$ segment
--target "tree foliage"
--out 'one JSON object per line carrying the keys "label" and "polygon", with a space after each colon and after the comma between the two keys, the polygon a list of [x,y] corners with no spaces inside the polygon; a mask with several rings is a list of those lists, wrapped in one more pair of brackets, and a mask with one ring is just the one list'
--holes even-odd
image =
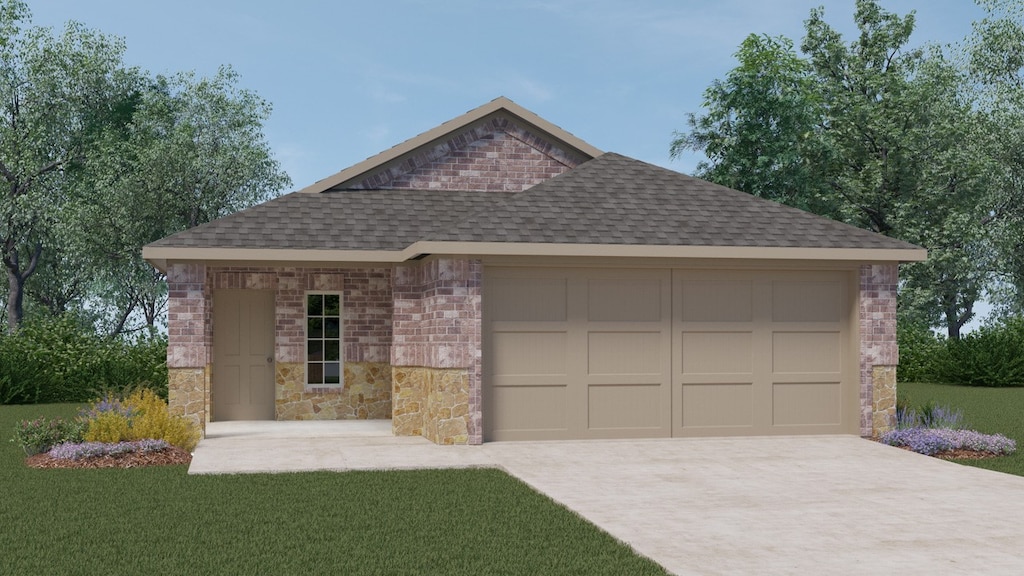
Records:
{"label": "tree foliage", "polygon": [[26,5],[16,1],[8,1],[0,5],[0,104],[0,172],[6,185],[0,206],[0,254],[7,277],[6,314],[9,329],[14,329],[21,322],[25,282],[39,270],[44,253],[57,249],[63,240],[62,217],[67,207],[75,201],[70,183],[78,169],[92,154],[92,144],[111,109],[133,74],[122,65],[124,43],[70,22],[59,36],[46,29],[23,27],[29,13]]}
{"label": "tree foliage", "polygon": [[204,223],[266,200],[291,182],[270,155],[260,127],[271,111],[268,104],[253,93],[237,87],[237,73],[225,66],[212,78],[196,79],[192,73],[156,78],[139,99],[125,134],[113,134],[103,145],[104,154],[89,169],[80,182],[93,192],[93,201],[77,204],[75,214],[77,249],[88,268],[96,272],[90,284],[92,293],[114,311],[111,332],[123,331],[131,313],[140,313],[145,324],[152,325],[161,313],[166,297],[163,277],[141,258],[140,247],[170,234]]}
{"label": "tree foliage", "polygon": [[44,317],[71,314],[112,334],[156,323],[166,300],[163,277],[140,258],[142,245],[270,198],[291,183],[271,154],[261,129],[271,107],[255,94],[238,86],[238,75],[228,66],[209,79],[187,73],[155,77],[123,63],[124,42],[71,21],[59,35],[50,29],[31,26],[28,6],[20,0],[0,0],[0,173],[6,186],[0,194],[0,252],[8,280],[4,292],[7,330],[16,331],[26,313]]}
{"label": "tree foliage", "polygon": [[686,149],[702,151],[709,160],[697,166],[699,175],[723,184],[921,245],[929,249],[929,260],[904,267],[900,312],[923,324],[946,327],[949,337],[957,338],[963,325],[973,317],[975,304],[993,285],[994,279],[1010,270],[1006,244],[1018,240],[1007,225],[1020,202],[1010,183],[1024,176],[1008,169],[1006,155],[1019,155],[1020,147],[1007,146],[1008,113],[1019,128],[1020,100],[1008,107],[1009,97],[1019,97],[1020,46],[1012,43],[1023,37],[1019,24],[1002,17],[976,24],[968,55],[934,46],[910,48],[916,15],[899,16],[883,9],[876,0],[857,0],[854,18],[859,33],[849,43],[825,20],[823,9],[811,10],[798,55],[791,40],[752,35],[739,47],[737,68],[705,90],[705,112],[689,116],[690,131],[677,134],[671,149],[675,155]]}

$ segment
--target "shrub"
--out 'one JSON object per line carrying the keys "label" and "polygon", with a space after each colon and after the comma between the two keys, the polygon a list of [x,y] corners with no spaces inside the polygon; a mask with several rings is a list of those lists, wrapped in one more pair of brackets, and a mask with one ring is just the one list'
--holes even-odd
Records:
{"label": "shrub", "polygon": [[49,420],[41,417],[34,420],[22,420],[16,426],[13,441],[21,447],[28,456],[48,451],[51,447],[64,442],[80,442],[83,438],[83,423],[75,420],[53,419]]}
{"label": "shrub", "polygon": [[929,428],[937,428],[958,429],[964,427],[962,409],[954,409],[948,406],[937,405],[933,400],[917,408],[910,407],[898,400],[896,410],[896,429]]}
{"label": "shrub", "polygon": [[133,339],[104,337],[69,316],[55,319],[34,319],[23,323],[15,335],[0,335],[0,403],[31,403],[84,402],[102,390],[112,390],[119,393],[140,385],[155,389],[165,398],[167,393],[166,338],[159,336],[149,336]]}
{"label": "shrub", "polygon": [[99,413],[87,421],[87,428],[83,438],[87,441],[92,442],[115,443],[133,439],[131,428],[132,422],[124,414],[114,411],[108,411]]}
{"label": "shrub", "polygon": [[951,340],[946,343],[947,350],[940,369],[942,380],[953,383],[975,386],[999,387],[1024,386],[1024,319],[1020,318],[1007,319],[999,324],[984,327],[974,332],[964,335],[960,340]]}
{"label": "shrub", "polygon": [[898,328],[898,339],[900,354],[898,377],[901,381],[942,382],[964,385],[997,387],[1024,386],[1024,318],[1011,318],[964,335],[959,340],[949,340],[935,334],[926,326],[902,321]]}
{"label": "shrub", "polygon": [[124,405],[120,399],[107,392],[98,399],[92,402],[87,408],[83,408],[79,410],[79,417],[88,420],[94,419],[105,413],[111,412],[119,414],[130,420],[135,414],[135,409],[129,406]]}
{"label": "shrub", "polygon": [[98,442],[86,442],[82,443],[68,442],[60,444],[49,450],[48,455],[54,458],[77,460],[84,458],[140,452],[144,453],[162,451],[170,445],[165,441],[149,439],[129,442],[106,443]]}
{"label": "shrub", "polygon": [[199,440],[199,432],[190,421],[184,418],[170,415],[167,404],[164,400],[156,395],[152,390],[140,389],[127,398],[123,404],[138,413],[132,420],[131,433],[133,439],[162,439],[175,446],[191,451]]}
{"label": "shrub", "polygon": [[939,337],[926,325],[900,321],[897,332],[900,360],[897,370],[897,376],[899,381],[924,382],[940,381],[944,380],[942,373],[946,362],[945,358],[946,350],[944,339]]}
{"label": "shrub", "polygon": [[79,415],[88,422],[84,440],[91,442],[113,443],[157,439],[186,450],[193,450],[200,437],[199,431],[187,419],[170,415],[166,402],[152,390],[140,387],[123,401],[107,395],[91,403],[89,407],[81,410]]}

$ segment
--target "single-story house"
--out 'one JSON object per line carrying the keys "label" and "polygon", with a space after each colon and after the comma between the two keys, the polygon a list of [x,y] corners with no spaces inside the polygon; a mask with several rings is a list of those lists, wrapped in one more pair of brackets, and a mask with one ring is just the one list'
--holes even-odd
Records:
{"label": "single-story house", "polygon": [[169,291],[168,354],[170,409],[201,424],[217,420],[391,419],[395,435],[421,435],[437,443],[476,444],[490,440],[793,434],[878,434],[892,425],[895,407],[897,265],[926,258],[919,247],[596,148],[505,98],[499,98],[301,190],[152,243],[142,250],[146,259],[166,273]]}

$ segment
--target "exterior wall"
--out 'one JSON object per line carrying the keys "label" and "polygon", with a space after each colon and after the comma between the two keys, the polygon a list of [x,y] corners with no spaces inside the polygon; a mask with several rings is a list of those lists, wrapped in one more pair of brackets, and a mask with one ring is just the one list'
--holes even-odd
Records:
{"label": "exterior wall", "polygon": [[275,366],[275,381],[277,386],[276,411],[278,420],[387,419],[391,417],[391,366],[385,362],[346,362],[344,364],[344,391],[317,391],[306,387],[303,363],[278,362]]}
{"label": "exterior wall", "polygon": [[207,270],[204,264],[170,264],[167,271],[168,295],[168,344],[167,359],[169,382],[168,397],[170,413],[185,416],[204,431],[209,413],[209,377],[212,335],[210,327],[211,312],[209,295],[206,289],[207,281]]}
{"label": "exterior wall", "polygon": [[865,265],[860,268],[859,324],[860,343],[861,421],[861,436],[878,436],[891,429],[895,422],[896,394],[896,370],[899,360],[897,340],[896,316],[898,269],[897,264]]}
{"label": "exterior wall", "polygon": [[[389,362],[392,312],[390,269],[360,269],[229,267],[206,268],[202,265],[173,265],[169,266],[168,281],[170,291],[168,364],[170,373],[169,404],[173,413],[187,415],[203,427],[210,416],[212,370],[212,294],[215,289],[271,290],[275,292],[275,376],[276,418],[280,420],[391,418],[391,370]],[[344,386],[337,388],[312,388],[305,385],[305,293],[311,291],[340,291],[343,295]]]}
{"label": "exterior wall", "polygon": [[439,444],[480,444],[482,440],[481,415],[481,298],[482,264],[475,260],[438,259],[415,265],[396,268],[394,275],[394,302],[393,343],[391,355],[394,406],[393,427],[396,435],[422,435]]}
{"label": "exterior wall", "polygon": [[579,165],[585,158],[572,155],[505,118],[495,117],[481,125],[470,128],[440,144],[422,151],[361,181],[355,188],[387,189],[398,188],[502,192],[519,192]]}

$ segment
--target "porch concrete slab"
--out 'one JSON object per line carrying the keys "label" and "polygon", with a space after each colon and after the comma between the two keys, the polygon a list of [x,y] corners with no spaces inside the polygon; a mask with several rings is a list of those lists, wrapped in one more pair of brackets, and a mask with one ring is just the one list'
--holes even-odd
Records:
{"label": "porch concrete slab", "polygon": [[491,465],[485,453],[472,446],[438,446],[421,437],[393,437],[391,420],[350,420],[346,421],[312,421],[278,422],[255,421],[207,423],[206,437],[195,448],[189,474],[288,472],[323,470],[339,471],[356,470],[473,467]]}
{"label": "porch concrete slab", "polygon": [[[501,467],[677,574],[1020,574],[1024,569],[1024,546],[1020,546],[1019,527],[1024,514],[1024,478],[973,468],[918,455],[851,436],[834,436],[489,443],[482,446],[436,446],[422,439],[379,436],[311,438],[271,436],[251,439],[244,436],[207,436],[197,449],[190,472],[213,473],[325,469],[329,470],[483,466]],[[232,453],[252,451],[249,457]]]}

